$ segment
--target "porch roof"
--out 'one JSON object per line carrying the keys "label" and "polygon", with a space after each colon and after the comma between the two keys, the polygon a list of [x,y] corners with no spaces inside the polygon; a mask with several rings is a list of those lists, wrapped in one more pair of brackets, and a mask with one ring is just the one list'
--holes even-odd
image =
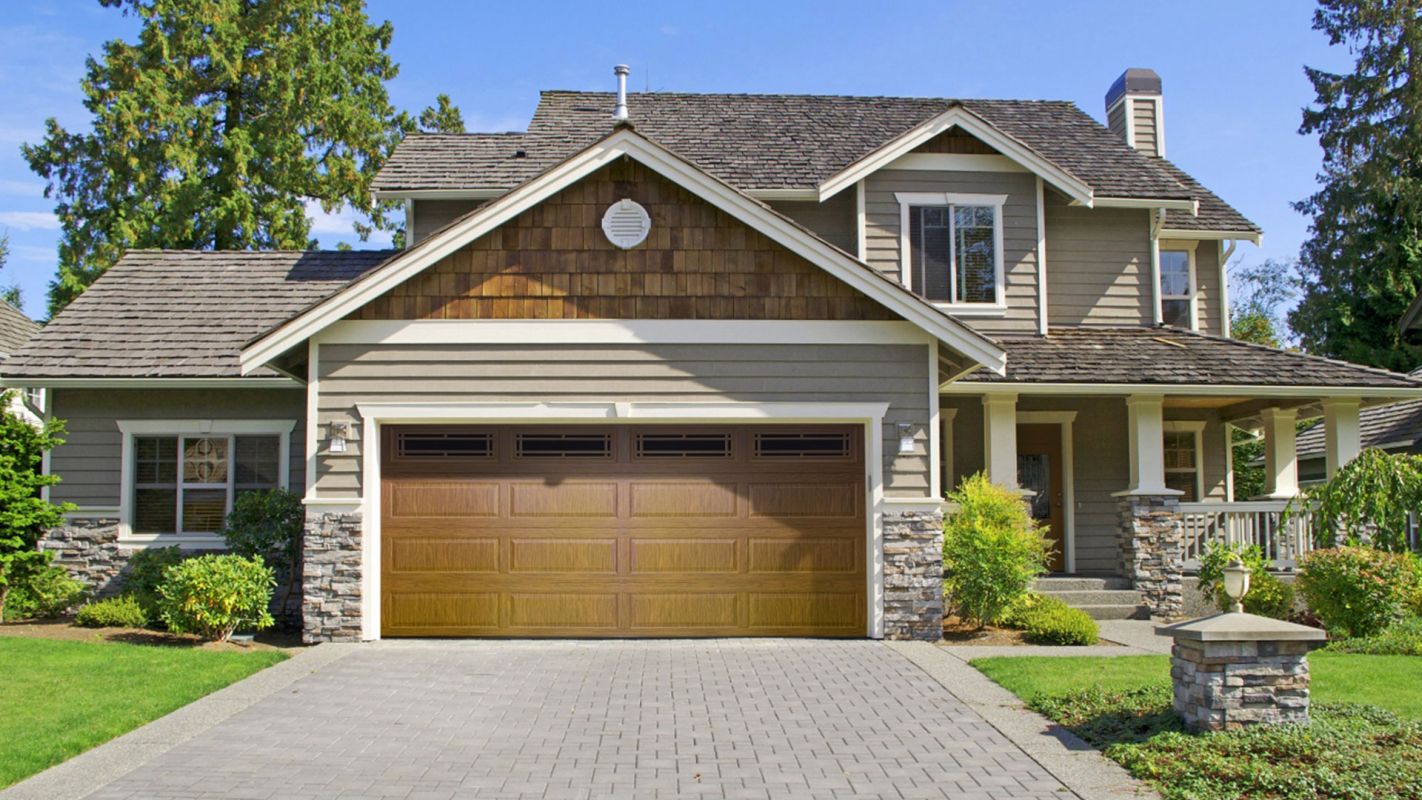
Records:
{"label": "porch roof", "polygon": [[1297,387],[1400,389],[1405,396],[1417,396],[1422,380],[1402,374],[1342,361],[1271,348],[1222,337],[1163,327],[1063,327],[1051,329],[1048,335],[998,335],[996,339],[1007,353],[1007,373],[1001,376],[978,370],[963,377],[961,383],[994,384],[1099,384],[1181,386]]}

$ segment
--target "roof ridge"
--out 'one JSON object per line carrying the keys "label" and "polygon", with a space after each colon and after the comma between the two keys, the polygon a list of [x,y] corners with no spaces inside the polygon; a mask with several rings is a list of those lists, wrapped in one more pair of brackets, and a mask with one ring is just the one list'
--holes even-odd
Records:
{"label": "roof ridge", "polygon": [[[1067,105],[1077,107],[1075,101],[1065,99],[1043,98],[976,97],[955,97],[931,95],[916,96],[910,95],[869,95],[822,93],[729,92],[655,91],[634,92],[629,90],[628,96],[701,97],[770,98],[916,101],[949,103],[958,102],[1000,102]],[[554,94],[614,97],[615,91],[568,89],[555,89],[539,89],[540,96]]]}

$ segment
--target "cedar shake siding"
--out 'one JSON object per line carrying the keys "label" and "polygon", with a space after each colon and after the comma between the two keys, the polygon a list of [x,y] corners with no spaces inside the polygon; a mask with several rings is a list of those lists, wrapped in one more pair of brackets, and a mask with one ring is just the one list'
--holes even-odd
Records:
{"label": "cedar shake siding", "polygon": [[[929,419],[929,356],[926,345],[762,345],[758,344],[583,346],[353,345],[322,344],[319,350],[319,425],[350,421],[355,438],[344,455],[323,452],[318,459],[317,493],[327,498],[360,496],[360,427],[356,405],[365,402],[447,403],[452,402],[572,402],[644,401],[823,402],[889,403],[883,431],[886,493],[897,496],[924,497],[929,491],[926,435]],[[919,439],[918,455],[898,456],[897,422],[908,422]]]}
{"label": "cedar shake siding", "polygon": [[[352,319],[692,319],[895,320],[893,313],[790,251],[636,162],[623,160],[606,167],[558,193],[350,315]],[[645,207],[653,222],[647,241],[628,251],[612,245],[601,230],[601,218],[610,203],[629,197]]]}

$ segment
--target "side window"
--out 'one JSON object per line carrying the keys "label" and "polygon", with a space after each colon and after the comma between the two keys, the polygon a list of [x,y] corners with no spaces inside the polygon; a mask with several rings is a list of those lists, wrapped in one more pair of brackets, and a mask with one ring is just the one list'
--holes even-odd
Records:
{"label": "side window", "polygon": [[1192,327],[1190,308],[1193,298],[1191,274],[1190,253],[1186,250],[1161,250],[1159,254],[1160,278],[1160,293],[1162,320],[1163,324],[1185,328]]}

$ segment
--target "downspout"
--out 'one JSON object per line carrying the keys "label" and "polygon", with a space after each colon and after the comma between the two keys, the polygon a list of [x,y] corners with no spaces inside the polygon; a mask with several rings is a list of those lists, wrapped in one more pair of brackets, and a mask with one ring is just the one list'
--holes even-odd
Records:
{"label": "downspout", "polygon": [[1156,210],[1150,226],[1151,293],[1153,300],[1153,324],[1157,326],[1161,325],[1163,321],[1162,307],[1160,293],[1160,260],[1159,235],[1165,222],[1166,210],[1162,208]]}
{"label": "downspout", "polygon": [[1231,336],[1231,318],[1229,302],[1227,263],[1234,253],[1237,246],[1237,240],[1228,240],[1228,246],[1225,248],[1225,240],[1221,240],[1218,245],[1220,252],[1219,257],[1220,299],[1222,319],[1221,324],[1222,335],[1227,338]]}

